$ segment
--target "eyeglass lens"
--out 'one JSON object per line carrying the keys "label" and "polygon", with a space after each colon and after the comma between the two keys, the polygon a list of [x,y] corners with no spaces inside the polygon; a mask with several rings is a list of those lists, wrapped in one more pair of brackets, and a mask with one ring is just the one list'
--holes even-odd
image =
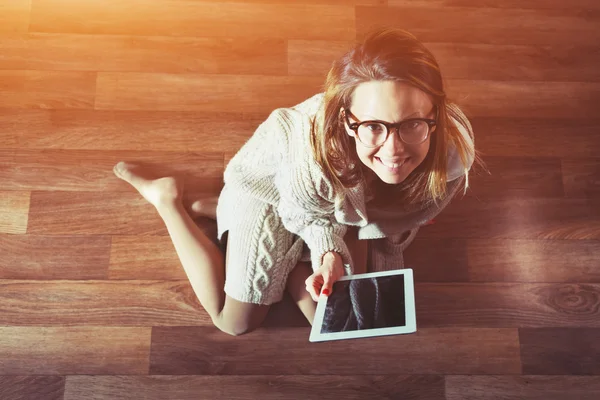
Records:
{"label": "eyeglass lens", "polygon": [[[407,121],[400,125],[399,131],[401,139],[408,144],[417,144],[422,142],[426,139],[429,129],[429,125],[424,121]],[[387,128],[384,124],[371,122],[369,123],[359,125],[358,130],[359,139],[365,144],[374,146],[379,145],[385,142],[387,135]]]}

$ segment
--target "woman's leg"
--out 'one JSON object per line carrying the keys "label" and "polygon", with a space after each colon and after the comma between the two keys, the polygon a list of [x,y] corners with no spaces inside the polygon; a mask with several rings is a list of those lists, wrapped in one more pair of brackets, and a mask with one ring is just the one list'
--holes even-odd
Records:
{"label": "woman's leg", "polygon": [[312,326],[316,309],[316,305],[306,288],[305,280],[312,275],[313,271],[309,262],[299,262],[289,274],[286,284],[286,288],[288,292],[301,311],[307,319]]}
{"label": "woman's leg", "polygon": [[201,230],[194,222],[183,206],[181,199],[183,189],[173,177],[169,177],[157,179],[149,179],[143,176],[143,172],[134,165],[121,162],[115,166],[114,173],[120,178],[126,181],[136,188],[145,199],[154,205],[165,224],[180,260],[196,295],[216,326],[224,332],[237,335],[256,328],[266,316],[269,306],[260,305],[240,302],[225,295],[224,291],[225,271],[225,261],[221,251]]}

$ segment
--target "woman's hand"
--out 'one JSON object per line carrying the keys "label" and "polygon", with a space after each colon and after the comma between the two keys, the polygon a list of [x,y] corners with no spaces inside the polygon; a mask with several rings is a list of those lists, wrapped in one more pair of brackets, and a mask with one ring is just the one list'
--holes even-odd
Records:
{"label": "woman's hand", "polygon": [[333,285],[338,279],[344,275],[345,271],[341,256],[335,252],[329,252],[324,255],[323,258],[321,267],[305,280],[306,289],[316,303],[321,293],[328,296],[331,293]]}

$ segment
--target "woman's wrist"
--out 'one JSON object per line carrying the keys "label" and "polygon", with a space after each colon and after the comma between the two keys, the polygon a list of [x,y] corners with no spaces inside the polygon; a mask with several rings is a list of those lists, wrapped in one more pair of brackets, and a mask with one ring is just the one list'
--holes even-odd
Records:
{"label": "woman's wrist", "polygon": [[337,258],[341,259],[341,255],[337,252],[333,251],[329,251],[323,255],[322,260],[323,262],[327,260],[331,260],[332,261],[336,259]]}

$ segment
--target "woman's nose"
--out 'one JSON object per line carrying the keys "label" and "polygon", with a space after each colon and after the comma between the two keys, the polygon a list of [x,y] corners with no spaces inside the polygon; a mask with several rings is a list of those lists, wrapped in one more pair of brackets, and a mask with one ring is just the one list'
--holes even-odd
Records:
{"label": "woman's nose", "polygon": [[390,131],[388,136],[382,147],[385,149],[387,154],[393,155],[397,153],[401,153],[404,149],[405,144],[400,138],[399,128],[394,126]]}

